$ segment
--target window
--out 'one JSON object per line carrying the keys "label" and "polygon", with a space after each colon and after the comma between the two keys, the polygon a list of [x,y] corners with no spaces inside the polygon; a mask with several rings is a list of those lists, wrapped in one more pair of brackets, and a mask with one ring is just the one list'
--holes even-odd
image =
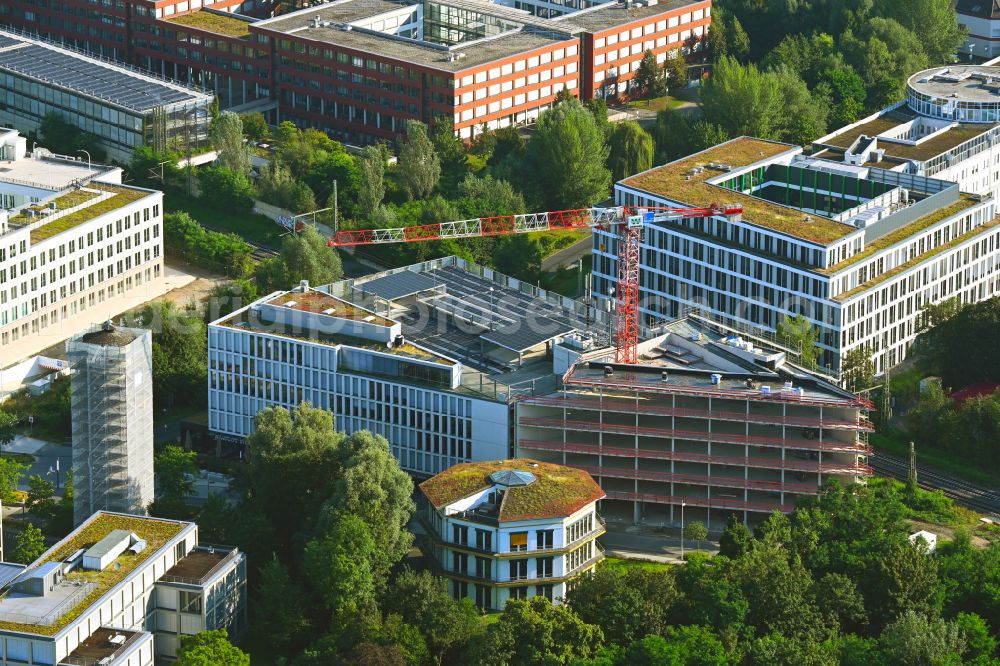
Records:
{"label": "window", "polygon": [[528,532],[515,532],[510,534],[510,549],[512,552],[523,551],[527,550],[527,542]]}
{"label": "window", "polygon": [[519,580],[526,579],[528,575],[528,559],[509,560],[509,576],[510,580]]}
{"label": "window", "polygon": [[542,578],[551,577],[553,574],[553,557],[536,558],[536,573],[537,577]]}
{"label": "window", "polygon": [[543,549],[549,549],[553,548],[554,540],[554,530],[550,529],[546,530],[536,530],[536,549],[542,550]]}
{"label": "window", "polygon": [[476,529],[476,548],[483,550],[492,551],[492,532],[484,529]]}
{"label": "window", "polygon": [[453,537],[452,541],[457,544],[466,545],[468,544],[468,527],[461,525],[453,525]]}
{"label": "window", "polygon": [[200,593],[180,590],[178,593],[179,595],[179,611],[187,613],[200,613],[202,609],[202,598]]}

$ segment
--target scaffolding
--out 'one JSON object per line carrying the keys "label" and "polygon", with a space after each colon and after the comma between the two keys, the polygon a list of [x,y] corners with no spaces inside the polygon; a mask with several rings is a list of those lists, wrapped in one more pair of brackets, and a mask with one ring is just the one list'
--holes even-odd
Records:
{"label": "scaffolding", "polygon": [[75,490],[74,519],[78,525],[96,511],[104,510],[143,515],[153,498],[153,444],[151,358],[151,336],[148,331],[115,327],[108,323],[75,337],[66,343],[67,356],[74,371],[72,386],[72,405],[73,463]]}

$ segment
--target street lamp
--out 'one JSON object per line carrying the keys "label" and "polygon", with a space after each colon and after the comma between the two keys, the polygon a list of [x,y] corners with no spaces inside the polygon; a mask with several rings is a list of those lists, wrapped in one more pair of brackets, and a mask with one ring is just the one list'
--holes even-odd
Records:
{"label": "street lamp", "polygon": [[683,501],[681,503],[681,520],[682,524],[681,533],[681,560],[684,561],[684,528],[685,524],[684,517],[684,509],[687,503]]}
{"label": "street lamp", "polygon": [[60,460],[57,456],[55,463],[54,469],[51,465],[46,475],[49,476],[54,473],[56,476],[56,484],[55,488],[58,492],[60,485]]}
{"label": "street lamp", "polygon": [[92,164],[91,157],[90,153],[86,150],[82,149],[78,149],[77,152],[86,154],[88,161],[88,174],[92,169]]}

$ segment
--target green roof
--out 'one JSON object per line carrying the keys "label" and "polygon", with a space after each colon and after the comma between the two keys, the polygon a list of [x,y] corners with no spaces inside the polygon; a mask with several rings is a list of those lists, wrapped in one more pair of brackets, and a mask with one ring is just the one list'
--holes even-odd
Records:
{"label": "green roof", "polygon": [[591,503],[601,499],[606,495],[586,471],[571,467],[525,459],[515,459],[458,464],[420,484],[419,488],[437,509],[497,485],[489,476],[500,471],[515,471],[530,472],[536,480],[526,485],[506,487],[499,512],[499,520],[506,522],[543,519],[559,519],[567,517]]}
{"label": "green roof", "polygon": [[913,235],[920,232],[973,206],[980,203],[980,199],[970,195],[962,194],[958,201],[927,214],[900,228],[867,244],[864,250],[851,256],[835,265],[818,271],[825,274],[832,274],[845,269],[863,260],[884,249],[903,241]]}
{"label": "green roof", "polygon": [[54,635],[99,599],[183,530],[189,523],[115,514],[101,513],[92,518],[51,549],[34,564],[39,565],[51,562],[61,562],[81,549],[86,549],[100,543],[116,530],[133,533],[147,542],[147,547],[138,554],[127,551],[114,560],[120,567],[110,566],[102,571],[74,571],[66,575],[67,580],[79,580],[96,584],[95,589],[86,597],[51,625],[29,624],[0,621],[0,630],[14,631],[46,635]]}
{"label": "green roof", "polygon": [[250,36],[249,28],[250,22],[221,13],[202,10],[197,10],[191,13],[167,18],[166,20],[175,24],[231,37],[241,38]]}
{"label": "green roof", "polygon": [[725,163],[737,168],[752,165],[794,148],[794,146],[748,137],[740,137],[693,155],[642,173],[622,181],[625,186],[642,190],[696,207],[708,206],[713,203],[743,206],[743,219],[747,222],[814,243],[825,244],[835,241],[854,231],[852,227],[815,214],[809,214],[810,221],[805,221],[806,214],[795,208],[784,206],[704,182],[723,173],[708,169],[698,174],[688,174],[690,169],[713,162]]}
{"label": "green roof", "polygon": [[860,292],[865,291],[898,274],[932,258],[937,255],[978,235],[997,226],[1000,222],[1000,215],[982,225],[978,226],[943,245],[937,247],[915,258],[879,275],[872,279],[848,291],[835,296],[833,300],[844,301]]}
{"label": "green roof", "polygon": [[[109,184],[92,182],[86,188],[110,192],[115,195],[38,226],[31,231],[31,242],[35,244],[78,226],[95,218],[139,200],[151,194],[150,192]],[[97,198],[96,194],[83,192],[78,190],[56,199],[57,206],[62,209],[85,203],[88,199]],[[82,194],[91,194],[83,198]],[[20,219],[11,221],[24,222]]]}
{"label": "green roof", "polygon": [[[923,161],[929,160],[957,147],[963,143],[992,129],[994,125],[973,123],[960,123],[937,135],[925,140],[916,145],[910,145],[880,140],[877,147],[884,150],[887,159]],[[896,110],[837,134],[821,144],[845,150],[849,148],[860,135],[875,136],[916,118],[912,112]],[[872,166],[879,166],[875,162]]]}

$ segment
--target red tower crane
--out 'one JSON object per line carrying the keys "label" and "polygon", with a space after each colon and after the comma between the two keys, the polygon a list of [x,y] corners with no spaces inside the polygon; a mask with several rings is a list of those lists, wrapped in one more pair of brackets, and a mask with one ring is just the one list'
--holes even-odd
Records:
{"label": "red tower crane", "polygon": [[496,236],[523,233],[591,228],[608,229],[621,226],[618,251],[617,324],[615,343],[617,363],[632,364],[637,362],[640,247],[644,224],[680,219],[721,216],[731,221],[738,220],[742,212],[742,207],[713,205],[702,208],[631,207],[594,208],[488,217],[426,225],[382,229],[338,231],[328,242],[329,247],[346,247],[401,242],[410,242]]}

